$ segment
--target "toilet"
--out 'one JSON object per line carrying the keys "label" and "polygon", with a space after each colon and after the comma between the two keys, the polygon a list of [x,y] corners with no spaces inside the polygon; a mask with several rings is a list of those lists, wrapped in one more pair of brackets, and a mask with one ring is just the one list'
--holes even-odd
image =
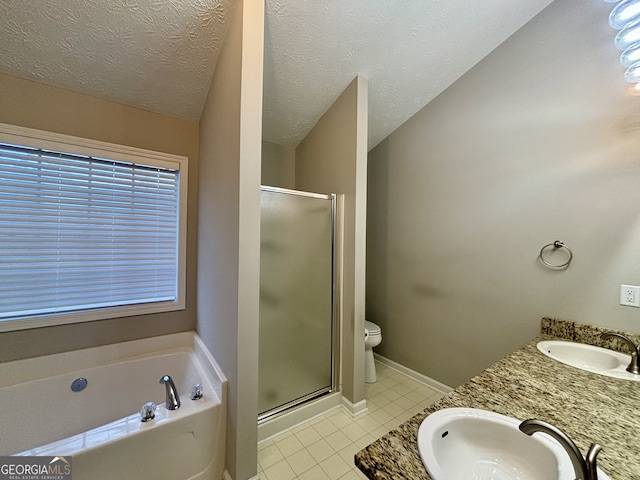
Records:
{"label": "toilet", "polygon": [[372,349],[380,344],[382,340],[381,329],[377,324],[365,320],[365,383],[375,383],[377,379],[373,351]]}

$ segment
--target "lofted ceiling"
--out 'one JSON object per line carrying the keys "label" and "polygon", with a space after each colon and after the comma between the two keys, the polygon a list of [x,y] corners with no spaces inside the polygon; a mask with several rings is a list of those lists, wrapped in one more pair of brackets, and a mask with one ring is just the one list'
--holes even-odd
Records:
{"label": "lofted ceiling", "polygon": [[[377,144],[549,4],[550,0],[343,0],[266,0],[263,135],[264,140],[294,148],[357,74],[369,80],[369,148]],[[0,4],[0,71],[168,115],[194,121],[199,119],[234,5],[234,0],[4,0]]]}

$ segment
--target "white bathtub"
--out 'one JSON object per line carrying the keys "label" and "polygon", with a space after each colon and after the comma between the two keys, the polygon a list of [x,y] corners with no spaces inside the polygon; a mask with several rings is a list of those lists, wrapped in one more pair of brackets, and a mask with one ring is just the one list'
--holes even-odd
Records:
{"label": "white bathtub", "polygon": [[[195,333],[176,334],[0,364],[0,455],[72,456],[72,476],[74,480],[130,479],[141,480],[221,480],[224,468],[226,415],[226,379],[218,366]],[[171,375],[181,398],[181,408],[171,411],[165,408],[165,387],[158,382],[163,375]],[[148,401],[154,401],[158,406],[155,419],[144,423],[140,419],[139,410]],[[191,385],[201,382],[204,392],[203,399],[190,400]],[[87,379],[87,388],[78,392],[72,391],[71,385],[78,377]]]}

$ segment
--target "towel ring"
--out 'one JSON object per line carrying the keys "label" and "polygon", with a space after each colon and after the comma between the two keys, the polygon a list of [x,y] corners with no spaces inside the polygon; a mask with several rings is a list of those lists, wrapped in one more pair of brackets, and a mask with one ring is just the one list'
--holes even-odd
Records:
{"label": "towel ring", "polygon": [[[573,256],[572,251],[561,241],[557,240],[552,243],[546,245],[542,247],[539,254],[539,258],[542,263],[547,266],[551,268],[560,269],[568,267],[572,260]],[[564,249],[569,253],[569,257],[565,263],[559,264],[554,264],[550,263],[545,260],[543,254],[547,248],[552,247],[554,251],[558,249]]]}

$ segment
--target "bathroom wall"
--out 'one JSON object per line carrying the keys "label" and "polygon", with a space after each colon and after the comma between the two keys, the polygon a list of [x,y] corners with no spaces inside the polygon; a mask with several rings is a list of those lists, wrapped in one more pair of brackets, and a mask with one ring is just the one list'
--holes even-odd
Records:
{"label": "bathroom wall", "polygon": [[246,480],[257,475],[258,347],[260,224],[260,179],[262,123],[262,77],[264,6],[262,0],[243,0],[237,2],[228,33],[223,45],[200,122],[200,149],[198,257],[198,332],[229,380],[229,406],[227,422],[226,467],[233,480]]}
{"label": "bathroom wall", "polygon": [[262,141],[262,155],[261,178],[261,184],[264,185],[290,189],[295,189],[295,149],[270,142]]}
{"label": "bathroom wall", "polygon": [[364,326],[366,218],[367,138],[368,84],[365,78],[357,77],[344,91],[296,148],[295,159],[296,189],[321,193],[345,194],[344,217],[343,293],[342,317],[342,376],[343,394],[352,404],[364,401]]}
{"label": "bathroom wall", "polygon": [[106,344],[195,329],[196,321],[196,274],[198,146],[198,124],[146,111],[63,89],[0,73],[0,122],[157,151],[187,156],[189,160],[187,266],[187,288],[186,309],[182,311],[106,320],[19,331],[0,333],[0,362],[91,347]]}
{"label": "bathroom wall", "polygon": [[[541,316],[552,316],[640,333],[640,308],[619,306],[620,284],[640,285],[640,97],[629,96],[613,43],[615,33],[606,22],[612,5],[601,1],[562,0],[553,3],[370,152],[367,233],[367,317],[383,328],[383,340],[378,353],[451,386],[455,387],[539,333]],[[537,259],[541,247],[556,240],[562,240],[573,250],[574,260],[568,269],[557,271],[544,267]]]}

